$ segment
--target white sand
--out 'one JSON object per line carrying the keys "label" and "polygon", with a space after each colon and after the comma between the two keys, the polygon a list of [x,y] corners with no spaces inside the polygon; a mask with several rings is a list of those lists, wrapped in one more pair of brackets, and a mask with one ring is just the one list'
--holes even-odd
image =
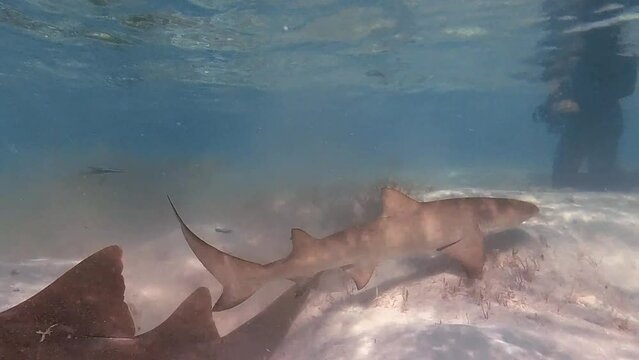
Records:
{"label": "white sand", "polygon": [[[639,359],[639,255],[639,194],[601,193],[578,193],[535,191],[526,193],[463,189],[458,191],[411,194],[423,200],[458,195],[497,195],[532,200],[541,205],[541,215],[520,229],[493,236],[487,243],[490,252],[483,280],[471,284],[460,278],[460,267],[442,256],[389,261],[377,268],[371,284],[361,292],[354,291],[354,285],[339,272],[330,273],[325,277],[319,290],[312,293],[305,308],[294,323],[288,336],[272,354],[276,359]],[[130,304],[140,331],[148,330],[160,322],[197,286],[208,285],[214,294],[219,294],[219,286],[192,255],[177,230],[146,244],[125,246],[126,299]],[[72,266],[74,261],[48,259],[0,262],[0,310],[26,299]],[[214,316],[223,335],[263,307],[288,285],[285,281],[270,284],[240,307]],[[253,250],[264,243],[258,236],[250,236],[251,229],[227,222],[196,228],[209,242],[223,244],[226,250],[249,254],[252,249],[240,249],[243,236],[250,237]],[[233,235],[216,233],[215,225],[234,229]],[[276,253],[286,251],[286,238],[279,239]]]}

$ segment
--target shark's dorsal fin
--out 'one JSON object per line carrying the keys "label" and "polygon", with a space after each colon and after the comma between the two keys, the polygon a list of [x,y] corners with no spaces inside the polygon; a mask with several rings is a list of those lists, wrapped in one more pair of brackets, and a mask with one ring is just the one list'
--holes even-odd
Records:
{"label": "shark's dorsal fin", "polygon": [[382,190],[382,216],[388,217],[389,216],[393,216],[404,213],[412,212],[418,209],[420,205],[419,202],[409,197],[405,194],[395,189],[384,187]]}
{"label": "shark's dorsal fin", "polygon": [[16,306],[0,314],[2,325],[15,329],[25,329],[31,337],[36,330],[42,331],[55,325],[52,332],[53,336],[62,336],[105,337],[133,337],[135,332],[133,321],[124,299],[125,284],[121,274],[123,269],[121,248],[117,246],[110,246],[95,253],[79,263],[37,294]]}
{"label": "shark's dorsal fin", "polygon": [[191,294],[188,298],[184,300],[168,319],[152,330],[136,337],[141,340],[146,349],[163,349],[170,351],[172,348],[179,349],[181,345],[188,345],[196,348],[202,344],[206,344],[220,338],[211,314],[213,306],[211,299],[210,293],[206,287],[200,287]]}
{"label": "shark's dorsal fin", "polygon": [[312,246],[317,239],[312,236],[303,230],[298,228],[294,228],[291,230],[292,250],[291,254],[299,253]]}
{"label": "shark's dorsal fin", "polygon": [[359,263],[357,264],[347,265],[342,267],[342,270],[346,272],[354,281],[358,290],[360,290],[366,286],[370,280],[374,272],[376,264],[368,263]]}

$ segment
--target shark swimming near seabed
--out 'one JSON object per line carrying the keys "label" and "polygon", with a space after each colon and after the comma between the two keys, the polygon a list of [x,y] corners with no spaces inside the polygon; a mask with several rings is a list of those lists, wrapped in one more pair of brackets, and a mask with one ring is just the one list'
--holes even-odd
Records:
{"label": "shark swimming near seabed", "polygon": [[167,320],[151,331],[135,336],[135,327],[128,307],[124,300],[125,285],[122,275],[123,265],[121,260],[122,250],[117,246],[110,246],[90,256],[75,266],[37,294],[12,308],[0,313],[0,360],[60,360],[77,359],[110,360],[128,359],[143,360],[162,360],[237,359],[236,354],[252,355],[241,359],[266,359],[283,338],[295,317],[306,300],[312,281],[294,286],[280,296],[262,312],[221,339],[211,315],[213,306],[208,289],[201,287],[194,291],[173,313]]}
{"label": "shark swimming near seabed", "polygon": [[377,265],[385,260],[403,256],[429,253],[439,251],[460,262],[471,279],[481,277],[484,263],[484,236],[517,227],[540,211],[535,204],[520,200],[505,198],[477,197],[457,198],[423,202],[416,201],[398,190],[386,187],[381,190],[382,204],[381,215],[369,223],[344,230],[320,239],[316,239],[301,229],[291,229],[292,250],[287,257],[265,265],[244,260],[223,252],[208,244],[191,231],[180,216],[170,198],[169,202],[180,224],[182,232],[189,246],[203,265],[223,285],[223,293],[214,307],[215,311],[225,310],[238,305],[247,299],[264,284],[272,279],[283,278],[299,282],[325,270],[341,268],[355,281],[358,291],[367,285]]}

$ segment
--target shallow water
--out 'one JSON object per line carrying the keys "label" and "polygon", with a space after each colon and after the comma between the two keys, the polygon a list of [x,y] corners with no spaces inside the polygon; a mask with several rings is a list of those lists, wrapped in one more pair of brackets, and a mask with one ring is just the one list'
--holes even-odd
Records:
{"label": "shallow water", "polygon": [[[259,1],[190,0],[185,2],[97,0],[0,1],[0,252],[0,311],[31,296],[84,257],[110,244],[120,244],[124,250],[126,297],[140,332],[155,327],[197,286],[210,286],[216,298],[221,288],[187,248],[165,196],[169,194],[189,224],[209,242],[240,257],[264,263],[285,257],[290,250],[290,228],[300,227],[319,237],[368,221],[380,212],[379,187],[394,184],[422,200],[471,194],[512,196],[539,202],[542,216],[522,229],[528,235],[517,248],[528,256],[539,256],[538,239],[547,240],[546,260],[534,282],[512,292],[506,291],[509,269],[490,268],[491,280],[444,299],[439,284],[446,276],[460,276],[437,260],[423,270],[422,260],[396,260],[377,269],[373,287],[358,293],[340,272],[330,273],[273,358],[473,358],[506,358],[507,353],[520,358],[601,358],[595,350],[586,348],[588,341],[612,339],[601,347],[613,358],[637,358],[638,348],[617,346],[638,335],[637,268],[633,262],[638,230],[636,186],[617,192],[585,192],[551,188],[552,163],[558,136],[532,120],[532,113],[547,97],[549,82],[541,80],[551,19],[540,1]],[[626,53],[635,53],[639,42],[639,15],[633,5],[603,1],[583,20],[562,17],[564,34],[585,33],[593,29],[621,26]],[[618,160],[626,170],[639,168],[639,123],[633,119],[639,108],[637,93],[620,100],[625,119]],[[289,284],[285,281],[270,285],[241,307],[215,316],[221,333],[229,332],[269,303]],[[485,318],[474,291],[492,285],[493,295],[511,294],[515,303],[493,305],[494,316]],[[533,326],[558,336],[551,341],[520,329]],[[443,338],[457,338],[468,347],[436,345]],[[402,288],[421,294],[402,305]],[[123,170],[117,173],[93,174],[90,167]],[[564,339],[581,330],[577,346]],[[567,290],[550,297],[552,288]],[[566,305],[566,313],[553,309]]]}

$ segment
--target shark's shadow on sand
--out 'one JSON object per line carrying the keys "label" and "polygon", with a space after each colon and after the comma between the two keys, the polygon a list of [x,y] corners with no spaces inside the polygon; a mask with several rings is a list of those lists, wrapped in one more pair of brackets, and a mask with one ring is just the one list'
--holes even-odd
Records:
{"label": "shark's shadow on sand", "polygon": [[[425,324],[416,328],[410,325],[405,329],[392,331],[387,334],[381,333],[375,336],[375,342],[389,345],[375,348],[375,358],[410,359],[414,358],[433,359],[476,359],[480,358],[511,359],[512,355],[506,349],[494,346],[494,337],[500,337],[512,344],[520,347],[522,351],[540,354],[539,359],[546,358],[540,355],[561,359],[569,359],[551,344],[542,344],[536,339],[522,333],[501,329],[499,333],[489,334],[472,326],[452,324],[445,324],[432,327]],[[322,312],[326,319],[348,305],[358,305],[364,308],[370,307],[378,297],[404,284],[417,281],[443,273],[454,273],[463,278],[464,271],[462,266],[453,259],[443,254],[438,254],[431,257],[412,257],[402,260],[412,265],[414,272],[381,283],[375,286],[333,301]],[[539,240],[522,229],[512,229],[488,236],[485,240],[486,252],[508,252],[516,248],[529,246]],[[323,339],[322,345],[308,347],[308,357],[318,356],[322,358],[326,355],[325,350],[330,353],[334,345],[349,343],[348,337],[362,335],[350,335],[343,330],[343,337],[336,339]],[[313,319],[302,324],[292,336],[314,331],[318,324],[317,320]],[[392,346],[393,343],[409,342],[412,346]],[[423,342],[417,338],[424,338]]]}
{"label": "shark's shadow on sand", "polygon": [[135,336],[135,327],[127,305],[124,301],[124,280],[122,276],[122,250],[117,246],[110,246],[90,256],[69,270],[44,289],[25,301],[0,313],[0,359],[14,360],[31,359],[46,359],[50,360],[75,359],[111,360],[118,359],[158,360],[167,359],[195,360],[202,359],[268,359],[287,333],[293,321],[305,303],[310,290],[316,283],[316,278],[289,288],[259,314],[221,339],[211,315],[213,306],[209,291],[203,287],[198,288],[181,304],[167,320],[151,331]]}
{"label": "shark's shadow on sand", "polygon": [[[528,312],[513,308],[509,310],[520,320],[519,324],[520,328],[507,326],[487,327],[480,328],[465,324],[409,323],[400,327],[380,328],[376,332],[365,335],[370,339],[374,337],[374,342],[384,346],[374,346],[374,359],[431,359],[435,360],[462,359],[492,359],[501,360],[517,358],[522,359],[570,359],[574,357],[561,345],[562,341],[571,341],[572,336],[604,341],[608,334],[587,326],[564,321],[560,318],[537,313],[532,318]],[[334,316],[340,317],[340,310],[349,305],[354,305],[369,308],[373,306],[377,297],[402,285],[443,273],[453,273],[463,277],[463,270],[457,262],[443,255],[438,255],[431,258],[407,258],[403,261],[412,264],[415,271],[407,275],[394,278],[369,289],[332,301],[323,311],[323,319],[329,319]],[[334,357],[346,358],[351,355],[352,345],[345,353],[341,353],[344,344],[365,344],[360,331],[350,332],[344,329],[349,320],[344,320],[338,337],[327,336],[321,338],[321,344],[311,346],[307,349],[309,358],[317,357],[321,358]],[[546,245],[534,235],[519,229],[512,229],[486,237],[486,252],[508,253],[514,249],[527,249]],[[315,319],[302,324],[291,336],[304,338],[307,334],[317,332],[321,327]],[[631,350],[620,348],[615,356],[634,359],[635,355]],[[572,311],[571,315],[605,328],[608,324],[598,324],[587,319],[584,314]],[[561,333],[565,335],[559,338],[550,336],[537,330],[541,328],[552,329],[554,334]],[[583,306],[573,305],[577,310],[584,311]]]}

